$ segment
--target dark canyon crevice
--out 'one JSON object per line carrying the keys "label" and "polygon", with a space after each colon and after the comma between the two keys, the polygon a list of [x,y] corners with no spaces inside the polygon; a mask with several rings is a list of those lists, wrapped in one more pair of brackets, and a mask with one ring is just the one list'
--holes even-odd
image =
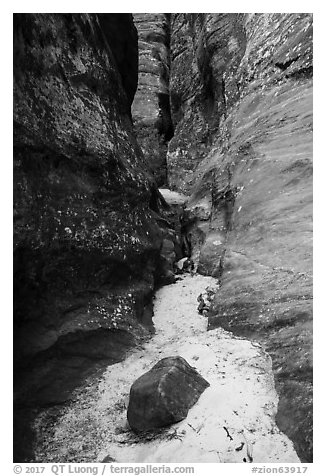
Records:
{"label": "dark canyon crevice", "polygon": [[[14,461],[33,461],[33,422],[40,408],[53,405],[54,415],[91,378],[98,379],[106,366],[124,359],[129,350],[140,345],[153,334],[152,301],[155,288],[174,281],[173,264],[184,255],[191,255],[198,273],[216,277],[220,285],[209,312],[209,330],[219,326],[262,343],[271,356],[279,400],[277,423],[293,442],[302,461],[312,461],[312,260],[311,256],[312,212],[312,15],[308,14],[144,14],[14,14],[14,336],[15,394]],[[169,188],[184,195],[185,205],[164,199],[157,187]]]}
{"label": "dark canyon crevice", "polygon": [[135,131],[140,146],[158,185],[163,186],[167,184],[167,172],[166,157],[168,144],[173,136],[174,130],[171,116],[169,87],[170,75],[170,14],[150,14],[134,14],[133,18],[138,32],[139,56],[139,72],[138,87],[132,107],[132,113]]}

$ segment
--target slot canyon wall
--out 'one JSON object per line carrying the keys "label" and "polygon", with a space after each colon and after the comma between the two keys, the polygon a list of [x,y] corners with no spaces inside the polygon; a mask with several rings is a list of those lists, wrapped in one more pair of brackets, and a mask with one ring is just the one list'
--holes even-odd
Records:
{"label": "slot canyon wall", "polygon": [[280,397],[277,421],[279,426],[294,442],[302,461],[312,461],[312,14],[171,14],[170,84],[171,112],[175,133],[169,144],[167,157],[168,179],[171,188],[190,195],[186,211],[187,231],[191,244],[198,272],[219,277],[221,286],[215,298],[209,317],[209,328],[221,326],[231,331],[263,342],[272,357],[277,389]]}
{"label": "slot canyon wall", "polygon": [[[107,364],[121,360],[127,351],[151,333],[152,297],[155,285],[171,277],[171,262],[181,251],[173,229],[157,186],[167,186],[188,196],[182,224],[198,273],[214,276],[221,282],[209,314],[209,328],[221,326],[235,333],[260,341],[271,355],[279,398],[278,425],[293,441],[302,461],[312,461],[312,15],[306,14],[181,14],[36,14],[14,14],[14,335],[16,412],[16,461],[29,461],[32,439],[30,425],[35,406],[62,403],[68,399],[73,389],[102,358]],[[138,86],[137,28],[139,41],[139,75]]]}
{"label": "slot canyon wall", "polygon": [[169,84],[170,68],[170,14],[133,14],[135,25],[138,31],[139,59],[139,73],[138,86],[132,107],[133,122],[138,141],[153,173],[158,186],[166,185],[167,179],[167,173],[166,158],[168,142],[173,135],[173,127],[170,110]]}
{"label": "slot canyon wall", "polygon": [[128,349],[150,336],[151,328],[153,288],[160,272],[160,252],[166,225],[158,221],[159,197],[153,177],[134,135],[131,119],[131,105],[137,88],[138,72],[137,32],[130,14],[14,14],[14,300],[15,438],[16,461],[26,460],[31,439],[28,415],[36,405],[50,405],[66,401],[91,368],[96,367],[102,358],[107,364],[121,360]]}

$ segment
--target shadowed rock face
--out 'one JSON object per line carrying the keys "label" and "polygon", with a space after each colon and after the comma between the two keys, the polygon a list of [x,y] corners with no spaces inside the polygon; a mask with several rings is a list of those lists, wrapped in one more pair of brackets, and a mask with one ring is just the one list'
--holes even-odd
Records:
{"label": "shadowed rock face", "polygon": [[215,297],[209,321],[210,328],[220,326],[263,342],[272,357],[276,384],[280,397],[277,424],[294,442],[302,461],[312,461],[312,144],[312,17],[308,14],[174,14],[171,19],[171,98],[175,135],[169,146],[168,165],[170,185],[181,191],[192,193],[186,212],[189,219],[188,233],[193,241],[194,256],[200,272],[221,278],[221,287]]}
{"label": "shadowed rock face", "polygon": [[[15,362],[18,366],[16,384],[18,402],[28,404],[38,399],[42,405],[48,395],[57,402],[67,397],[66,393],[57,391],[61,381],[71,381],[71,388],[83,372],[82,360],[89,362],[102,358],[108,362],[122,359],[126,350],[149,333],[145,326],[151,323],[151,300],[162,237],[151,207],[157,208],[157,192],[132,130],[130,116],[130,107],[137,84],[137,34],[130,15],[46,14],[15,14],[14,20],[14,248]],[[88,347],[96,342],[101,350],[96,356]],[[58,379],[54,377],[62,365],[66,361],[66,369]],[[45,368],[40,358],[35,364],[35,356],[42,352]],[[24,379],[21,374],[30,371],[31,379]],[[53,382],[57,382],[57,389],[53,390]],[[35,368],[40,370],[35,378]]]}
{"label": "shadowed rock face", "polygon": [[130,397],[127,415],[130,427],[137,432],[145,431],[166,426],[179,421],[186,417],[190,408],[195,404],[202,393],[210,384],[192,367],[181,357],[167,357],[159,361],[150,371],[143,375],[134,382],[130,391]]}
{"label": "shadowed rock face", "polygon": [[134,14],[133,18],[138,31],[139,59],[139,70],[138,87],[132,107],[133,120],[138,141],[159,186],[166,184],[167,176],[166,161],[167,145],[173,134],[173,127],[170,112],[169,87],[169,70],[170,66],[169,49],[169,14],[161,14]]}
{"label": "shadowed rock face", "polygon": [[[47,348],[61,335],[88,327],[127,328],[136,316],[135,295],[149,292],[153,285],[153,273],[161,242],[160,233],[149,206],[152,195],[153,184],[131,130],[128,96],[135,87],[135,82],[126,93],[111,50],[100,24],[108,26],[113,21],[118,22],[115,32],[119,29],[119,15],[111,19],[89,15],[29,15],[15,15],[14,63],[15,87],[14,97],[15,145],[15,282],[16,324],[19,337],[22,331],[24,336],[20,344],[20,356]],[[127,19],[130,31],[129,41],[135,41],[135,31],[129,15],[124,17],[121,35],[128,40]],[[123,292],[126,282],[132,295],[119,303],[119,291]]]}
{"label": "shadowed rock face", "polygon": [[127,104],[130,109],[137,89],[138,79],[138,38],[137,31],[133,23],[132,14],[118,13],[111,13],[109,14],[98,14],[98,20],[109,47],[112,54],[121,79],[122,86],[127,96]]}

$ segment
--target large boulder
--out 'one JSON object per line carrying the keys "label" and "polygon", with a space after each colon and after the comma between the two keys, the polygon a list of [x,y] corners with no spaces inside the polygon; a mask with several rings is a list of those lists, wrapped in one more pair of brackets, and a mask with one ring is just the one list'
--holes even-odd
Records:
{"label": "large boulder", "polygon": [[190,408],[196,403],[202,393],[210,384],[192,367],[180,356],[175,357],[168,357],[161,360],[149,371],[136,380],[131,388],[129,405],[127,415],[130,426],[136,432],[144,431],[165,426],[180,421],[186,417]]}

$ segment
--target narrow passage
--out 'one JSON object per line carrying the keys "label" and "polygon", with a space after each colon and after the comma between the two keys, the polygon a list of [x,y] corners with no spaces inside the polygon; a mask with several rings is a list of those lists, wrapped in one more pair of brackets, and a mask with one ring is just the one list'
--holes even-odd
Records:
{"label": "narrow passage", "polygon": [[[97,386],[91,384],[62,413],[56,420],[51,430],[44,433],[44,420],[48,420],[49,416],[46,410],[37,418],[36,427],[40,431],[37,461],[85,462],[109,460],[120,462],[160,462],[164,463],[203,462],[254,462],[259,463],[276,462],[289,463],[300,462],[291,442],[277,427],[274,420],[278,399],[275,389],[270,356],[256,343],[236,337],[220,328],[207,332],[207,319],[197,312],[197,296],[208,287],[217,283],[213,277],[183,275],[180,280],[157,291],[154,306],[154,323],[156,332],[152,339],[141,348],[131,352],[125,361],[108,367]],[[129,389],[134,380],[147,371],[160,359],[171,355],[179,355],[186,359],[211,385],[190,410],[186,419],[167,428],[140,436],[129,430],[126,419]]]}

